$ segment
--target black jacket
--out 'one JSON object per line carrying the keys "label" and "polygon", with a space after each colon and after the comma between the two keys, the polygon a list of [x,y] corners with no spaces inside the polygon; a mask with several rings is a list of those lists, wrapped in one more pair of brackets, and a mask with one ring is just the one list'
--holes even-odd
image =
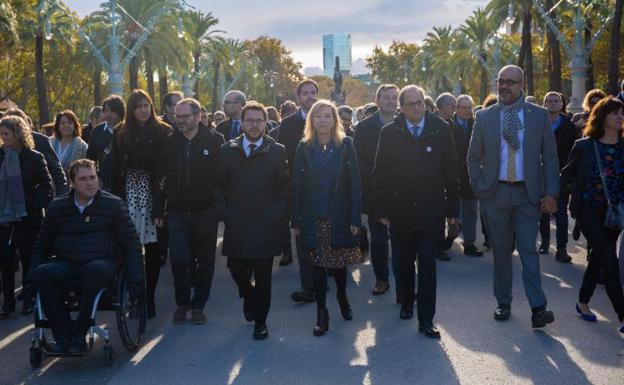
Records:
{"label": "black jacket", "polygon": [[222,135],[200,124],[199,133],[190,141],[181,133],[176,130],[165,140],[159,162],[156,180],[160,181],[164,179],[163,189],[158,186],[154,192],[154,203],[153,218],[164,218],[165,207],[168,212],[181,213],[206,211],[214,207],[213,193],[220,148],[225,142]]}
{"label": "black jacket", "polygon": [[362,199],[362,211],[366,214],[373,215],[372,195],[373,191],[373,179],[372,175],[379,137],[382,128],[382,124],[378,111],[375,114],[357,123],[354,138],[354,143],[357,154],[361,181]]}
{"label": "black jacket", "polygon": [[457,120],[456,116],[453,127],[452,125],[453,133],[453,138],[455,142],[459,169],[459,176],[460,196],[463,198],[472,199],[476,198],[471,186],[467,167],[466,158],[474,123],[474,119],[472,118],[467,121],[467,129],[465,133],[464,129]]}
{"label": "black jacket", "polygon": [[426,112],[425,119],[425,126],[420,137],[415,140],[407,128],[404,114],[398,114],[395,120],[382,128],[373,173],[373,201],[377,218],[389,218],[391,224],[401,230],[417,229],[443,233],[445,217],[457,217],[459,212],[458,162],[456,157],[454,140],[448,124],[433,114]]}
{"label": "black jacket", "polygon": [[[226,141],[233,139],[232,134],[232,130],[233,120],[229,118],[219,123],[215,129],[218,132],[223,135]],[[242,132],[242,125],[241,127],[241,134]]]}
{"label": "black jacket", "polygon": [[[22,148],[19,154],[19,158],[21,174],[25,203],[28,217],[41,218],[44,210],[51,201],[53,193],[52,181],[43,155],[37,151],[26,148]],[[4,151],[0,148],[0,166],[4,161],[5,155]]]}
{"label": "black jacket", "polygon": [[45,219],[35,246],[31,262],[31,271],[53,256],[79,265],[83,265],[95,260],[109,259],[120,260],[125,263],[129,282],[142,282],[144,275],[142,249],[135,226],[130,218],[126,204],[119,198],[109,193],[102,191],[98,192],[91,204],[81,214],[74,201],[74,190],[53,200],[48,207]]}
{"label": "black jacket", "polygon": [[32,132],[34,142],[35,146],[35,150],[42,154],[44,156],[49,173],[54,183],[54,190],[53,194],[57,195],[62,195],[68,191],[68,185],[66,177],[57,155],[54,151],[47,136],[37,132]]}
{"label": "black jacket", "polygon": [[572,148],[577,139],[581,138],[581,131],[574,125],[569,117],[564,114],[560,114],[561,122],[555,131],[554,130],[560,169],[561,169],[566,165]]}
{"label": "black jacket", "polygon": [[112,160],[112,142],[113,134],[106,128],[108,123],[104,122],[94,127],[94,128],[89,141],[86,157],[96,163],[99,178],[102,184],[103,189],[109,192],[111,188]]}
{"label": "black jacket", "polygon": [[243,136],[229,141],[221,147],[220,158],[215,189],[216,206],[218,214],[225,222],[222,254],[229,257],[248,259],[266,258],[280,254],[281,229],[278,225],[286,215],[289,194],[288,189],[289,181],[286,162],[286,153],[284,147],[265,135],[261,146],[249,158],[245,154],[242,146]]}
{"label": "black jacket", "polygon": [[287,155],[289,172],[292,178],[292,166],[294,163],[295,156],[299,142],[303,138],[303,134],[305,125],[305,119],[303,119],[301,110],[300,108],[297,112],[283,119],[278,129],[277,142],[285,146]]}
{"label": "black jacket", "polygon": [[[331,221],[331,245],[332,249],[356,247],[359,243],[359,235],[353,236],[350,230],[350,226],[361,227],[361,204],[360,179],[356,154],[352,138],[346,137],[337,148],[337,178],[329,209],[329,214]],[[294,194],[291,226],[299,229],[301,242],[304,249],[309,250],[316,250],[318,246],[316,223],[320,217],[318,212],[319,202],[318,185],[312,152],[312,147],[301,141],[297,150],[294,166],[293,190]]]}
{"label": "black jacket", "polygon": [[576,141],[573,146],[567,164],[561,169],[560,180],[560,195],[564,196],[571,194],[569,206],[570,214],[573,218],[577,218],[580,212],[582,201],[582,195],[589,176],[592,170],[597,166],[597,162],[595,150],[592,138],[584,138]]}

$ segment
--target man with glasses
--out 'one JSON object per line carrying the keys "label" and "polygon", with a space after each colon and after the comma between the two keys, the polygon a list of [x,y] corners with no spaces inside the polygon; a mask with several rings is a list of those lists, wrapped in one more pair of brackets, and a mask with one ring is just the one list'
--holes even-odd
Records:
{"label": "man with glasses", "polygon": [[[271,280],[273,257],[280,253],[281,231],[279,225],[287,214],[289,191],[289,181],[285,148],[266,134],[267,113],[264,105],[251,101],[242,110],[243,134],[222,146],[220,153],[221,166],[218,168],[215,191],[216,205],[219,215],[225,222],[222,254],[228,258],[227,265],[243,299],[243,313],[246,321],[255,321],[253,336],[255,340],[268,338],[268,329],[266,323],[271,301]],[[255,283],[251,283],[252,273]]]}
{"label": "man with glasses", "polygon": [[468,170],[472,187],[480,202],[492,246],[494,261],[494,294],[498,303],[493,317],[499,321],[509,320],[511,313],[512,291],[512,251],[518,249],[522,266],[524,287],[532,312],[532,327],[540,328],[554,321],[554,314],[546,309],[547,301],[542,288],[539,255],[536,249],[536,242],[540,212],[553,215],[557,210],[557,197],[559,193],[559,169],[555,139],[547,111],[543,108],[526,102],[524,98],[524,72],[520,67],[509,65],[502,68],[498,75],[498,103],[477,113],[467,157]]}
{"label": "man with glasses", "polygon": [[247,103],[246,97],[243,92],[236,90],[232,90],[225,93],[223,104],[223,110],[227,118],[216,126],[216,131],[222,134],[226,141],[236,138],[242,134],[242,129],[241,114],[243,106]]}
{"label": "man with glasses", "polygon": [[[166,139],[157,172],[157,180],[164,180],[154,193],[154,218],[156,224],[160,229],[164,224],[164,212],[166,206],[169,249],[175,288],[175,296],[177,307],[173,313],[172,320],[176,324],[184,322],[190,310],[192,324],[204,324],[206,320],[203,310],[209,297],[214,272],[218,219],[215,209],[213,193],[220,148],[225,141],[222,135],[201,124],[200,103],[196,99],[187,98],[180,101],[175,106],[174,115],[177,129]],[[194,285],[191,285],[191,274],[194,274]],[[191,299],[191,286],[195,287]]]}
{"label": "man with glasses", "polygon": [[458,164],[455,152],[451,150],[455,145],[450,127],[445,121],[425,109],[423,89],[414,85],[407,85],[399,92],[400,112],[390,124],[385,125],[381,130],[373,175],[373,197],[374,213],[382,224],[392,226],[392,237],[399,250],[399,281],[402,304],[400,312],[400,319],[409,319],[413,317],[415,278],[414,262],[418,254],[418,290],[417,309],[420,332],[431,338],[440,338],[440,334],[433,322],[436,304],[436,260],[444,231],[445,219],[452,225],[456,224],[459,210]]}

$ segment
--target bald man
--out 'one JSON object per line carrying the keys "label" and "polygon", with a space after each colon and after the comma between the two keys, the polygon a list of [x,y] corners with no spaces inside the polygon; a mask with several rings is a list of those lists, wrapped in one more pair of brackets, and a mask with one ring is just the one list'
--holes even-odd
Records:
{"label": "bald man", "polygon": [[225,94],[223,102],[223,110],[227,118],[216,126],[216,131],[222,134],[226,141],[236,138],[242,134],[242,129],[241,114],[243,106],[247,103],[246,95],[242,92],[237,90],[231,90]]}

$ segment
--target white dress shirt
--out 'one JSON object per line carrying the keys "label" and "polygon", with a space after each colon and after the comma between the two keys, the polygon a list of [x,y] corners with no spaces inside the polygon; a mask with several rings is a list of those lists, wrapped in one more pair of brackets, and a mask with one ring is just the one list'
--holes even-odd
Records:
{"label": "white dress shirt", "polygon": [[243,149],[247,157],[249,157],[251,150],[249,146],[249,145],[253,143],[256,147],[255,148],[256,150],[261,147],[261,146],[263,142],[263,138],[261,137],[255,142],[250,142],[245,134],[243,137]]}
{"label": "white dress shirt", "polygon": [[[524,181],[523,160],[523,151],[524,135],[525,131],[524,126],[524,109],[520,109],[518,113],[518,117],[523,127],[523,129],[518,130],[519,143],[520,145],[515,154],[515,161],[516,177],[514,181]],[[500,114],[500,139],[501,143],[500,152],[500,163],[499,180],[505,181],[509,181],[508,174],[508,158],[509,146],[503,135],[503,121],[504,113],[501,109]]]}
{"label": "white dress shirt", "polygon": [[416,136],[420,136],[421,135],[423,130],[424,130],[425,121],[425,117],[423,115],[423,118],[419,121],[417,125],[412,124],[407,118],[406,120],[407,128],[412,135],[413,137],[414,135],[414,130],[416,130]]}

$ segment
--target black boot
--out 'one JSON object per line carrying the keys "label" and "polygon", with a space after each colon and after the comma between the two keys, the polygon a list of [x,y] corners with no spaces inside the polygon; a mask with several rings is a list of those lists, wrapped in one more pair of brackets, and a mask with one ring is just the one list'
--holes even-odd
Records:
{"label": "black boot", "polygon": [[337,300],[339,304],[342,317],[346,320],[352,320],[353,316],[352,308],[351,307],[349,303],[347,298],[346,293],[339,293],[337,296]]}
{"label": "black boot", "polygon": [[316,336],[322,336],[328,331],[329,327],[329,319],[328,312],[327,308],[321,308],[317,310],[317,323],[313,330],[313,334]]}

